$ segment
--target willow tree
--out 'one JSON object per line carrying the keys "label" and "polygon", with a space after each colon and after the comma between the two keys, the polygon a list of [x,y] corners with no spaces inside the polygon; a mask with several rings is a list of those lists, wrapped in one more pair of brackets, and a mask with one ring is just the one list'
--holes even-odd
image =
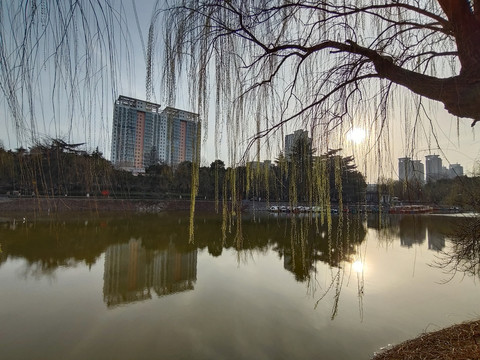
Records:
{"label": "willow tree", "polygon": [[[260,150],[255,141],[269,136],[288,122],[297,122],[319,134],[332,134],[332,129],[353,127],[356,118],[368,114],[368,125],[377,136],[388,123],[389,113],[400,101],[394,94],[415,94],[417,101],[412,101],[412,116],[425,111],[421,99],[428,99],[441,103],[448,112],[456,117],[470,119],[472,127],[480,118],[480,30],[480,0],[415,0],[275,1],[267,0],[221,1],[212,0],[194,1],[171,1],[164,32],[167,49],[167,82],[171,89],[175,88],[175,74],[171,69],[181,69],[185,62],[190,67],[189,75],[199,110],[206,108],[211,87],[216,88],[216,119],[225,119],[235,138],[241,134],[250,139],[249,148]],[[256,119],[254,125],[247,125],[247,117]],[[330,144],[327,138],[322,144]]]}
{"label": "willow tree", "polygon": [[429,120],[432,115],[425,104],[439,103],[459,122],[462,117],[470,120],[472,127],[480,118],[480,6],[480,0],[400,0],[396,1],[374,0],[273,1],[268,0],[224,1],[209,0],[197,1],[171,1],[164,23],[166,51],[165,78],[171,101],[175,100],[177,78],[187,68],[192,104],[207,120],[210,97],[215,99],[215,129],[224,121],[230,140],[229,162],[236,163],[248,157],[259,157],[264,149],[273,149],[269,141],[288,127],[309,129],[316,148],[322,153],[343,145],[345,132],[359,125],[369,129],[371,148],[378,154],[388,151],[389,141],[380,141],[393,122],[406,121],[415,129],[422,117]]}
{"label": "willow tree", "polygon": [[[191,99],[191,110],[200,113],[205,128],[211,113],[209,104],[214,101],[215,133],[231,140],[228,163],[237,164],[245,155],[258,158],[263,151],[274,152],[274,147],[265,140],[276,132],[283,135],[286,126],[308,129],[315,140],[314,146],[321,153],[340,147],[345,131],[360,122],[369,127],[370,139],[378,139],[392,121],[396,122],[399,105],[411,108],[407,118],[418,115],[429,115],[423,101],[428,99],[441,104],[453,116],[470,119],[473,126],[480,118],[480,46],[480,2],[476,0],[369,0],[278,1],[267,0],[219,1],[169,0],[166,4],[157,0],[153,9],[147,38],[141,40],[146,69],[146,97],[151,96],[156,83],[152,81],[152,72],[160,66],[163,70],[167,105],[175,106],[178,83],[186,78],[190,87],[182,96]],[[41,114],[45,129],[51,121],[48,112],[51,108],[58,123],[68,120],[64,131],[81,130],[86,143],[97,136],[91,119],[109,119],[104,100],[118,96],[118,78],[127,75],[134,78],[131,30],[141,27],[135,2],[106,0],[80,0],[69,2],[54,0],[13,0],[0,3],[0,88],[19,134],[29,134],[34,139],[42,130]],[[159,35],[164,36],[164,43],[159,45]]]}
{"label": "willow tree", "polygon": [[[0,4],[0,88],[18,131],[36,136],[42,129],[37,115],[45,113],[43,123],[49,122],[47,107],[52,108],[58,118],[70,120],[64,131],[82,128],[87,144],[95,134],[90,119],[109,117],[110,113],[96,113],[96,109],[105,107],[104,99],[118,95],[118,77],[134,76],[131,30],[139,29],[146,69],[146,97],[153,95],[153,71],[157,65],[163,66],[167,105],[174,105],[179,75],[186,72],[190,87],[191,110],[201,113],[204,125],[208,123],[210,100],[215,99],[215,129],[218,136],[224,128],[230,138],[244,145],[231,147],[230,161],[237,162],[244,154],[246,140],[255,157],[263,148],[262,143],[254,141],[267,137],[288,123],[307,129],[322,142],[314,145],[321,153],[333,147],[332,130],[347,129],[363,118],[375,138],[389,123],[389,110],[396,109],[403,99],[394,95],[416,94],[411,100],[413,114],[425,111],[421,99],[429,99],[442,104],[449,113],[457,117],[470,119],[473,126],[480,118],[480,103],[476,100],[480,94],[480,2],[476,0],[372,0],[276,1],[266,0],[220,1],[169,0],[166,4],[157,0],[153,9],[148,34],[144,40],[135,2],[104,0],[79,0],[72,2],[41,0],[12,0]],[[164,36],[164,44],[157,43],[160,35]],[[164,63],[159,57],[165,53]],[[43,105],[36,103],[39,96]]]}

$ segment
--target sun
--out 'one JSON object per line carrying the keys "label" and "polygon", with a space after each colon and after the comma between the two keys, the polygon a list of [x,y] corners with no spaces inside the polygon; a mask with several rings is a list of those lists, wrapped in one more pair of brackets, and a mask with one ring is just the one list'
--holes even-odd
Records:
{"label": "sun", "polygon": [[356,144],[360,144],[364,141],[366,137],[366,133],[365,129],[358,127],[353,127],[352,129],[348,131],[346,136],[347,140],[351,141]]}

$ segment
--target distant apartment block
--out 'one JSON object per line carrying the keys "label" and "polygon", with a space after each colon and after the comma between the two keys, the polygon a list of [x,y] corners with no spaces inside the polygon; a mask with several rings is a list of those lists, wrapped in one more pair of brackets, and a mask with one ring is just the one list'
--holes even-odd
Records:
{"label": "distant apartment block", "polygon": [[424,182],[425,172],[423,163],[419,160],[413,160],[408,157],[399,158],[398,172],[400,181],[406,181],[411,182],[415,181],[421,184],[425,183]]}
{"label": "distant apartment block", "polygon": [[455,164],[451,164],[449,167],[448,174],[449,172],[449,178],[454,178],[458,176],[462,176],[464,175],[463,168],[464,167],[457,163]]}
{"label": "distant apartment block", "polygon": [[247,163],[247,168],[254,171],[257,170],[265,171],[269,169],[273,166],[271,161],[269,160],[264,160],[263,162],[259,161],[251,161]]}
{"label": "distant apartment block", "polygon": [[308,131],[304,130],[297,130],[293,133],[285,136],[285,140],[284,151],[285,157],[289,158],[293,153],[295,144],[301,139],[305,139],[311,146],[312,140],[312,139],[308,137]]}
{"label": "distant apartment block", "polygon": [[161,162],[174,166],[183,161],[194,161],[196,150],[200,128],[199,118],[197,114],[169,107],[160,111],[160,105],[124,96],[119,96],[114,105],[112,133],[111,156],[112,163],[116,166],[134,172],[143,172],[146,167]]}
{"label": "distant apartment block", "polygon": [[442,165],[442,159],[437,155],[426,155],[426,182],[434,182],[441,179],[452,179],[458,176],[463,176],[463,167],[459,164],[450,164],[448,169]]}
{"label": "distant apartment block", "polygon": [[160,160],[172,165],[178,164],[184,161],[193,161],[195,157],[196,145],[201,143],[197,139],[197,131],[200,131],[199,123],[197,114],[170,107],[166,107],[161,114],[161,123],[167,124],[165,133],[162,133],[161,128],[158,137],[162,142],[165,138],[165,142],[164,154],[162,151],[163,147],[159,147]]}
{"label": "distant apartment block", "polygon": [[444,177],[444,173],[442,163],[442,159],[438,156],[440,155],[427,155],[426,158],[426,181],[429,182],[436,181]]}

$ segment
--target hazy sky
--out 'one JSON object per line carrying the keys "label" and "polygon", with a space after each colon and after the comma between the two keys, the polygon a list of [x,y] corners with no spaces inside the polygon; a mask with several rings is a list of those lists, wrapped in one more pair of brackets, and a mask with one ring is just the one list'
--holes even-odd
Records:
{"label": "hazy sky", "polygon": [[[51,48],[47,42],[33,57],[29,65],[36,68],[36,76],[21,82],[22,74],[16,72],[11,80],[16,87],[23,120],[16,124],[3,93],[0,96],[0,139],[6,148],[28,147],[32,142],[32,128],[36,138],[61,137],[71,142],[85,142],[88,151],[98,147],[108,158],[110,154],[110,140],[114,98],[122,95],[145,99],[145,65],[144,48],[148,34],[148,29],[155,4],[154,0],[135,1],[138,19],[137,23],[132,1],[118,1],[120,14],[128,21],[115,34],[111,45],[115,46],[115,56],[116,74],[104,69],[110,60],[105,58],[106,52],[101,50],[100,40],[90,48],[91,73],[87,80],[83,72],[73,67],[55,66],[52,57],[45,56]],[[416,101],[409,95],[400,100],[398,106],[389,116],[389,125],[381,141],[383,152],[380,156],[375,149],[378,142],[370,136],[367,129],[366,140],[359,144],[346,140],[343,145],[345,155],[353,154],[357,157],[359,169],[368,173],[371,181],[378,173],[379,167],[384,176],[396,178],[398,157],[408,156],[424,160],[426,155],[434,153],[441,155],[445,166],[451,163],[461,163],[467,174],[471,172],[475,161],[480,159],[480,140],[475,134],[480,130],[470,127],[471,119],[457,119],[446,113],[441,104],[425,105],[430,118],[416,124],[415,115],[403,110],[402,102]],[[216,140],[214,134],[214,120],[210,119],[207,136],[202,148],[202,161],[207,165],[215,159],[215,141],[221,159],[227,162],[227,148],[226,124],[221,127],[221,138]],[[161,59],[163,54],[162,37],[159,23],[156,30],[152,101],[164,105],[164,90],[162,86],[162,66]],[[18,29],[12,29],[13,24],[4,21],[1,30],[3,40],[12,65],[17,54],[8,52],[12,47],[13,35],[16,31],[18,41]],[[190,111],[186,86],[180,81],[176,107]],[[275,159],[282,145],[280,135],[271,139],[269,159]],[[70,93],[66,92],[69,73],[76,76],[80,87]],[[283,134],[289,133],[302,126],[297,123],[286,126]],[[6,4],[2,2],[4,17],[15,23],[14,16],[5,11]],[[29,104],[27,93],[30,89],[35,95],[33,104]],[[369,119],[358,120],[359,126],[368,127]],[[87,63],[86,58],[79,55],[80,69]],[[72,97],[81,99],[73,105]],[[75,54],[62,54],[61,59]],[[1,78],[2,84],[6,83],[5,78]],[[375,162],[382,165],[371,165]],[[209,113],[214,114],[213,108]]]}

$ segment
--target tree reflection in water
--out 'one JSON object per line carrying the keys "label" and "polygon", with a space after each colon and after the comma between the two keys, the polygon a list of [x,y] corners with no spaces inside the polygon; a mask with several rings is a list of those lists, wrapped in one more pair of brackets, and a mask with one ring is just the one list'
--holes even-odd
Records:
{"label": "tree reflection in water", "polygon": [[447,250],[441,253],[434,265],[443,268],[446,273],[450,275],[449,281],[458,273],[471,276],[480,276],[480,218],[477,216],[468,218],[459,218],[451,234],[449,241],[450,245]]}
{"label": "tree reflection in water", "polygon": [[[79,264],[93,265],[105,254],[104,296],[106,303],[112,306],[119,303],[151,298],[152,289],[160,296],[178,288],[192,289],[196,279],[196,249],[207,249],[210,256],[219,257],[224,250],[233,249],[237,254],[237,262],[248,263],[256,253],[276,252],[283,261],[283,268],[292,273],[297,281],[306,283],[308,293],[314,297],[321,289],[322,297],[334,290],[337,305],[348,264],[358,258],[357,249],[364,239],[366,232],[365,224],[360,217],[343,218],[339,217],[333,218],[330,231],[326,224],[322,226],[309,216],[243,216],[240,239],[236,230],[239,220],[235,217],[225,229],[219,216],[212,215],[198,216],[195,223],[195,244],[189,243],[188,216],[159,214],[155,215],[130,216],[125,218],[99,218],[85,220],[83,216],[63,221],[44,221],[30,222],[12,227],[12,222],[5,222],[0,228],[2,250],[0,264],[9,258],[23,258],[27,262],[23,275],[38,278],[42,276],[54,277],[58,267],[73,267]],[[322,290],[317,279],[317,268],[320,263],[326,264],[331,274],[331,284]],[[195,263],[194,268],[187,271],[191,275],[174,274],[175,265],[179,268],[183,258],[188,265]],[[186,284],[174,283],[168,279],[185,279]],[[363,280],[359,284],[359,294],[363,294]],[[336,304],[333,315],[338,311]]]}
{"label": "tree reflection in water", "polygon": [[[351,278],[352,263],[358,260],[363,261],[362,255],[359,249],[366,236],[366,223],[361,215],[334,217],[331,226],[318,224],[310,215],[291,216],[280,214],[274,215],[276,219],[258,217],[254,222],[256,226],[248,226],[248,221],[243,225],[244,247],[237,251],[244,251],[262,244],[271,245],[283,260],[283,265],[285,269],[294,274],[296,281],[307,283],[307,291],[311,296],[318,297],[315,307],[328,295],[333,293],[332,320],[337,315],[340,296],[346,277]],[[329,279],[325,287],[321,287],[317,278],[318,266],[323,263],[328,266]],[[363,270],[354,274],[357,278],[357,291],[359,300],[360,314],[362,314],[362,306],[364,286]]]}
{"label": "tree reflection in water", "polygon": [[[428,248],[442,254],[452,222],[437,217],[344,215],[334,216],[330,225],[321,225],[317,218],[304,214],[297,215],[277,214],[244,215],[241,224],[241,239],[236,236],[239,219],[235,216],[225,225],[221,216],[200,214],[195,219],[195,243],[189,243],[188,216],[179,214],[134,215],[119,217],[88,218],[84,215],[71,216],[69,220],[42,221],[21,223],[5,222],[0,225],[0,266],[10,258],[24,258],[26,266],[22,276],[37,278],[43,276],[54,277],[58,267],[73,267],[79,264],[94,265],[105,253],[104,300],[111,305],[150,297],[155,293],[160,297],[178,291],[193,290],[196,282],[197,252],[205,249],[212,257],[220,257],[224,251],[235,251],[239,264],[249,263],[258,254],[265,254],[273,250],[282,261],[283,268],[292,274],[297,281],[306,284],[307,294],[317,299],[317,306],[327,297],[332,303],[331,318],[337,315],[342,289],[356,279],[360,317],[363,309],[365,244],[367,227],[376,232],[381,244],[388,246],[395,239],[400,238],[400,246],[411,247],[428,241]],[[465,248],[453,238],[449,264],[456,269],[478,274],[479,264],[479,251],[478,237]],[[133,269],[145,271],[141,277]],[[110,259],[118,259],[118,263],[111,263]]]}
{"label": "tree reflection in water", "polygon": [[369,228],[377,228],[379,240],[388,246],[394,239],[400,238],[401,246],[410,248],[416,244],[421,244],[428,239],[428,249],[438,252],[437,260],[431,266],[442,268],[449,277],[445,281],[451,280],[456,274],[480,276],[480,218],[476,216],[457,214],[453,216],[422,216],[406,215],[375,217],[369,217],[367,223]]}

